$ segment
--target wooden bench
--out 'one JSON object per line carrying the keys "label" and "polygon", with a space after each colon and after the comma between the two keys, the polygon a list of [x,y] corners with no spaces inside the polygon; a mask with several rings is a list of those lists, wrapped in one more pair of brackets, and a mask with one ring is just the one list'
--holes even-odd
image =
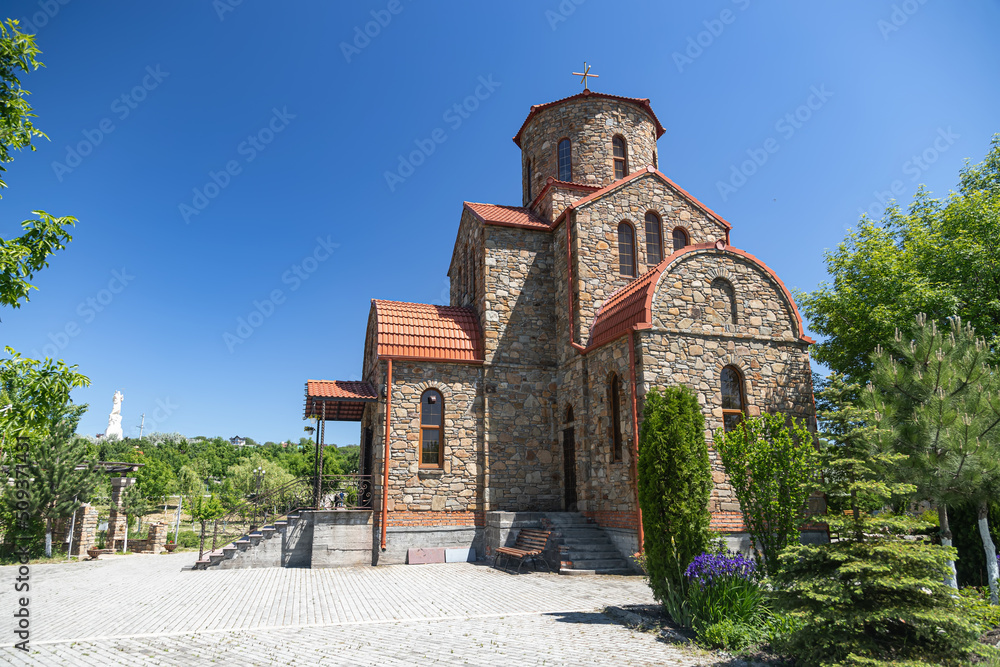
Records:
{"label": "wooden bench", "polygon": [[[522,565],[527,558],[531,559],[536,570],[538,558],[543,552],[549,537],[552,531],[526,528],[519,530],[514,547],[498,547],[494,563],[495,568],[500,555],[505,556],[505,568],[511,558],[517,558],[519,562],[517,573],[519,574]],[[549,572],[553,571],[543,557],[542,560]]]}

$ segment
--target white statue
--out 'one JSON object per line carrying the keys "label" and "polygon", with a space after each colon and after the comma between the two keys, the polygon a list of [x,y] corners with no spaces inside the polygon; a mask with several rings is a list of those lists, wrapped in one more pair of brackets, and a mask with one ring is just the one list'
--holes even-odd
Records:
{"label": "white statue", "polygon": [[107,428],[105,432],[105,437],[110,440],[117,439],[123,439],[123,433],[121,425],[121,405],[123,398],[121,391],[116,391],[113,398],[113,407],[109,416],[109,420]]}

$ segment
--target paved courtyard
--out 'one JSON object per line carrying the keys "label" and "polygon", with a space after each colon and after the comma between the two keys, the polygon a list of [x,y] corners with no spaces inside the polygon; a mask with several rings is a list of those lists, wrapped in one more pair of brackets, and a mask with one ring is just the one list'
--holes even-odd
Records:
{"label": "paved courtyard", "polygon": [[466,665],[526,664],[531,665],[694,665],[712,663],[696,652],[661,642],[654,634],[635,631],[613,622],[599,611],[606,606],[651,602],[649,591],[640,577],[569,577],[546,574],[509,575],[481,565],[459,564],[311,570],[277,569],[186,571],[196,556],[190,554],[120,557],[67,565],[31,566],[31,653],[13,649],[14,567],[0,567],[0,663],[23,665],[207,665],[233,661],[253,665],[412,665],[423,663]]}

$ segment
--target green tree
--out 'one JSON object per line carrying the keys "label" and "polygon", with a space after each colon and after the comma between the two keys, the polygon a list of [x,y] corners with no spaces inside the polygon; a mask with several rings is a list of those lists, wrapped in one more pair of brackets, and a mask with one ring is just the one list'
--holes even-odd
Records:
{"label": "green tree", "polygon": [[97,469],[86,459],[88,442],[73,435],[86,406],[68,405],[50,417],[53,423],[45,429],[46,435],[32,442],[29,449],[30,457],[26,467],[26,477],[18,477],[28,482],[7,487],[5,503],[8,507],[23,507],[18,503],[26,503],[28,515],[44,522],[44,552],[47,557],[52,556],[52,535],[53,523],[58,519],[71,516],[97,484],[99,480]]}
{"label": "green tree", "polygon": [[944,200],[933,199],[921,188],[906,212],[891,206],[879,222],[864,217],[835,251],[825,253],[827,269],[832,278],[810,293],[796,293],[796,299],[810,323],[810,328],[825,338],[811,349],[813,358],[856,381],[866,382],[871,371],[871,355],[879,344],[886,346],[892,341],[896,328],[921,313],[939,322],[950,316],[959,316],[985,338],[995,364],[1000,358],[1000,247],[1000,135],[995,135],[985,160],[975,166],[967,163],[960,176],[959,191]]}
{"label": "green tree", "polygon": [[709,520],[708,503],[712,485],[708,451],[704,436],[704,418],[696,396],[689,388],[681,386],[665,388],[662,393],[655,388],[645,395],[638,461],[638,492],[645,538],[644,549],[649,582],[655,597],[662,603],[677,623],[689,626],[690,620],[686,600],[687,583],[683,573],[689,562],[706,549],[709,543]]}
{"label": "green tree", "polygon": [[859,509],[865,505],[884,506],[914,493],[914,485],[892,481],[901,475],[894,468],[907,458],[890,450],[891,442],[874,424],[877,420],[875,414],[859,409],[849,400],[841,404],[851,415],[834,419],[838,403],[858,389],[837,376],[820,392],[822,436],[821,440],[822,488],[832,498],[846,498],[856,509],[849,513],[833,510],[824,517],[836,539],[824,545],[790,545],[780,555],[781,566],[775,577],[777,601],[799,621],[788,635],[775,641],[775,649],[795,657],[797,666],[898,664],[963,665],[976,648],[976,630],[956,602],[942,578],[949,559],[955,558],[953,548],[935,546],[910,535],[921,526],[916,519],[884,513],[873,516]]}
{"label": "green tree", "polygon": [[198,495],[188,499],[192,520],[200,522],[200,537],[199,560],[203,558],[206,525],[209,521],[214,522],[226,515],[226,511],[222,503],[213,493],[207,500],[203,495]]}
{"label": "green tree", "polygon": [[767,575],[774,575],[778,568],[781,549],[799,540],[799,529],[806,517],[806,501],[815,488],[818,461],[813,436],[804,425],[779,413],[743,419],[738,427],[727,433],[720,429],[715,434],[714,443],[729,477],[743,513],[745,524],[753,542],[760,547],[762,564]]}
{"label": "green tree", "polygon": [[[0,392],[6,394],[7,403],[0,406],[0,457],[5,443],[15,438],[44,435],[47,416],[67,403],[72,388],[89,385],[89,380],[77,372],[77,367],[53,360],[38,361],[23,358],[9,347],[5,347],[6,359],[0,359]],[[26,98],[29,92],[23,88],[19,77],[35,70],[43,64],[36,59],[39,52],[32,35],[25,35],[18,30],[16,21],[0,22],[0,175],[7,169],[3,165],[13,160],[12,152],[26,148],[33,150],[32,138],[46,136],[31,123],[34,113]],[[32,211],[39,218],[21,223],[23,235],[9,239],[0,238],[0,305],[16,309],[29,300],[30,290],[35,288],[30,282],[36,273],[48,265],[48,258],[73,239],[67,230],[77,222],[71,217],[54,217],[43,211]],[[0,179],[0,190],[7,184]]]}
{"label": "green tree", "polygon": [[[897,451],[907,456],[900,473],[916,485],[919,496],[937,504],[942,545],[953,544],[947,506],[975,500],[983,507],[982,523],[986,523],[985,508],[990,495],[1000,488],[1000,379],[988,362],[990,351],[985,342],[977,338],[974,329],[955,317],[944,332],[920,313],[915,319],[916,324],[907,336],[897,331],[890,347],[877,349],[873,357],[872,381],[864,395],[865,402],[876,416],[876,425]],[[997,576],[995,549],[987,525],[983,525],[982,538],[986,552],[993,565],[989,570],[991,594],[996,604]],[[948,579],[952,587],[958,587],[952,562]]]}

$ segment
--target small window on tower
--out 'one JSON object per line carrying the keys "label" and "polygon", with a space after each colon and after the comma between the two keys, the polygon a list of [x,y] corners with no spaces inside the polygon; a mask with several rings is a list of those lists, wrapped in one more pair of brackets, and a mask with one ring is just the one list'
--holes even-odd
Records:
{"label": "small window on tower", "polygon": [[563,138],[558,145],[558,164],[559,180],[568,182],[572,180],[571,149],[571,141],[567,138]]}
{"label": "small window on tower", "polygon": [[530,203],[532,196],[532,160],[528,158],[527,163],[527,197]]}
{"label": "small window on tower", "polygon": [[615,179],[617,180],[625,177],[627,173],[627,149],[625,140],[621,135],[616,135],[613,139],[613,149],[614,157]]}

